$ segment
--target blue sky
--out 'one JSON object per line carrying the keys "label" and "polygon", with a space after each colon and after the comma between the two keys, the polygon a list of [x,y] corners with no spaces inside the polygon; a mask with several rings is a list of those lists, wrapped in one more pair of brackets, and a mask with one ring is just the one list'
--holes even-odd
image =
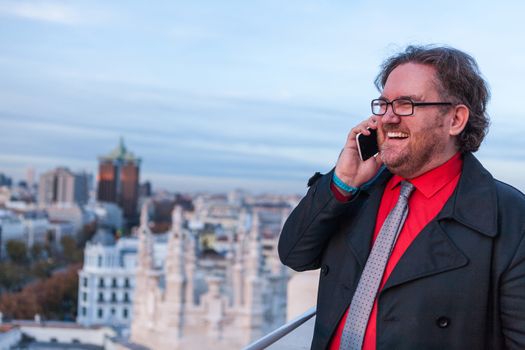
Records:
{"label": "blue sky", "polygon": [[394,4],[384,1],[143,1],[0,1],[0,170],[20,180],[31,166],[39,173],[57,166],[96,171],[98,156],[111,152],[122,135],[129,149],[143,159],[141,178],[153,181],[155,187],[184,192],[199,189],[220,191],[240,187],[261,191],[304,193],[307,178],[315,171],[328,171],[333,165],[351,127],[369,116],[369,101],[378,95],[372,82],[383,59],[408,44],[442,43],[454,46],[474,56],[491,87],[492,97],[489,109],[492,119],[490,134],[477,156],[495,176],[525,191],[525,141],[522,136],[525,130],[522,83],[525,77],[525,25],[522,17],[525,7],[521,2],[448,1],[432,2],[398,1]]}

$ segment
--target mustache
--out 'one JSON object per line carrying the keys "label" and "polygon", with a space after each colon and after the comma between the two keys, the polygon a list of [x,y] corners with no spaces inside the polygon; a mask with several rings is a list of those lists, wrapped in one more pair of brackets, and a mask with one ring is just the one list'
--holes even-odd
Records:
{"label": "mustache", "polygon": [[393,124],[383,124],[382,127],[383,132],[401,132],[408,133],[408,131],[407,130],[403,130],[399,125]]}

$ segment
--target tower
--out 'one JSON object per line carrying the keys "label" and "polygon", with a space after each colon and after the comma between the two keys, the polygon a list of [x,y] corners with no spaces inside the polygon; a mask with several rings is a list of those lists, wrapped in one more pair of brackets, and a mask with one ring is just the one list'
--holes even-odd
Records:
{"label": "tower", "polygon": [[108,155],[99,157],[98,189],[97,194],[97,200],[105,202],[110,202],[118,204],[122,209],[128,226],[135,224],[137,219],[137,206],[139,185],[140,159],[126,149],[122,137],[118,146]]}

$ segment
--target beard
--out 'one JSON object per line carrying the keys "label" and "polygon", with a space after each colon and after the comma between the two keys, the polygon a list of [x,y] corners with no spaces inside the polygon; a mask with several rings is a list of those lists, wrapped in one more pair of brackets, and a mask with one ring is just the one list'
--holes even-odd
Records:
{"label": "beard", "polygon": [[443,138],[440,129],[443,125],[437,117],[435,122],[421,130],[409,134],[408,142],[400,146],[391,144],[385,139],[387,131],[401,131],[406,132],[401,126],[397,125],[387,124],[383,125],[383,141],[380,147],[380,154],[383,162],[392,173],[408,179],[412,178],[417,174],[419,175],[421,170],[438,155],[444,151],[446,147],[446,143]]}

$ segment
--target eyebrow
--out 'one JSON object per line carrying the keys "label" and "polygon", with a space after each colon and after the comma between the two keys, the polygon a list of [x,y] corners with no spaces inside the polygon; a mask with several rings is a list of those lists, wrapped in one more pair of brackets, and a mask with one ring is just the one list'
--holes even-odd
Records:
{"label": "eyebrow", "polygon": [[[422,97],[417,95],[404,95],[394,98],[397,99],[409,99],[415,101],[421,101],[422,99]],[[379,99],[384,99],[382,100],[391,101],[387,99],[387,98],[382,95],[380,95]]]}

